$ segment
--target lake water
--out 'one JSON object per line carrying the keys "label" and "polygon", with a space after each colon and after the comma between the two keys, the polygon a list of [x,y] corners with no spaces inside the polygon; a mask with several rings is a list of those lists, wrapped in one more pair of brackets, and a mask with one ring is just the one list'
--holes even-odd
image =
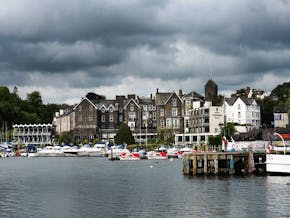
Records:
{"label": "lake water", "polygon": [[223,177],[214,176],[204,177],[192,177],[184,176],[182,172],[182,160],[174,159],[175,160],[155,161],[146,160],[136,161],[110,161],[104,158],[0,158],[0,217],[290,217],[290,186],[286,184],[290,181],[290,177],[269,176]]}

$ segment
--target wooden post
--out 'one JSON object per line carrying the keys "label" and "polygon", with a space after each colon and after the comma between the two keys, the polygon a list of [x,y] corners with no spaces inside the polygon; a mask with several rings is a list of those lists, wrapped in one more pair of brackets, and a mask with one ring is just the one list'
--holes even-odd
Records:
{"label": "wooden post", "polygon": [[197,158],[196,154],[194,154],[192,160],[193,158],[193,175],[196,175],[197,173]]}
{"label": "wooden post", "polygon": [[247,169],[248,167],[248,173],[253,173],[255,169],[255,167],[253,153],[252,149],[249,150],[248,159],[248,164]]}
{"label": "wooden post", "polygon": [[207,169],[207,154],[204,154],[204,175],[207,175],[208,170]]}
{"label": "wooden post", "polygon": [[218,155],[216,155],[214,161],[214,165],[215,171],[214,172],[217,176],[218,172],[218,169],[219,171],[218,166]]}
{"label": "wooden post", "polygon": [[230,155],[230,174],[233,174],[234,172],[234,160],[233,155]]}

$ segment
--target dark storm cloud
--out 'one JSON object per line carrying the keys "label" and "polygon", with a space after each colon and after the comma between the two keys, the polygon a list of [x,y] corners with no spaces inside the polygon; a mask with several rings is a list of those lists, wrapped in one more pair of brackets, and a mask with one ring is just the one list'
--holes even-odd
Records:
{"label": "dark storm cloud", "polygon": [[116,1],[46,0],[42,1],[30,0],[22,1],[13,0],[0,2],[0,59],[1,85],[28,85],[33,81],[40,84],[46,83],[51,86],[59,86],[58,79],[66,81],[65,85],[69,87],[94,87],[118,84],[123,77],[132,77],[159,79],[163,81],[182,80],[199,77],[203,80],[210,77],[210,72],[214,71],[214,76],[221,87],[234,87],[238,85],[251,84],[269,72],[273,74],[278,73],[287,79],[290,67],[290,30],[289,26],[290,14],[290,6],[287,1],[266,0],[256,1],[250,0],[232,1],[228,0],[216,1],[205,0],[201,1],[179,1],[175,0],[145,1],[126,0]]}

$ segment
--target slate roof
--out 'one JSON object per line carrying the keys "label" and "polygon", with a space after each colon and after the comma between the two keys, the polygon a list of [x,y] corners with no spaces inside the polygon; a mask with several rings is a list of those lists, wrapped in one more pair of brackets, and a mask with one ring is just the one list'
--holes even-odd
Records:
{"label": "slate roof", "polygon": [[194,91],[191,91],[191,92],[184,95],[184,97],[189,97],[201,99],[204,99],[204,96],[203,96],[198,93]]}
{"label": "slate roof", "polygon": [[225,98],[225,100],[229,105],[233,105],[236,101],[239,97],[246,105],[251,105],[254,101],[254,99],[250,98],[245,97],[247,96],[243,96],[237,97],[236,96],[229,98]]}
{"label": "slate roof", "polygon": [[164,105],[169,97],[173,94],[171,93],[156,93],[156,105]]}

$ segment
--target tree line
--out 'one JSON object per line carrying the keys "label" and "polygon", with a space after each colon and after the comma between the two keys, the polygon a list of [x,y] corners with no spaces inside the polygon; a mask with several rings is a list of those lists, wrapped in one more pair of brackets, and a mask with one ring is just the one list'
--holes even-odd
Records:
{"label": "tree line", "polygon": [[13,124],[18,124],[41,123],[51,123],[53,118],[53,114],[57,111],[65,105],[53,104],[43,104],[42,98],[40,92],[36,91],[27,94],[26,100],[21,99],[18,94],[17,87],[15,87],[11,93],[8,87],[4,87],[0,87],[0,124],[6,122],[9,130],[11,129]]}

